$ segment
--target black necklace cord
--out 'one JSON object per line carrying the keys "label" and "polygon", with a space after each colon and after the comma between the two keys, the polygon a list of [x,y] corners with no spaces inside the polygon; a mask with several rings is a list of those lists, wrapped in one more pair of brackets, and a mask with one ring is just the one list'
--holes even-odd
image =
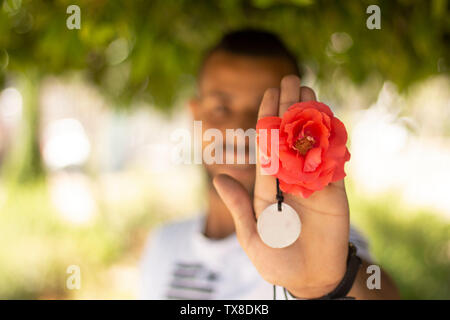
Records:
{"label": "black necklace cord", "polygon": [[280,188],[279,184],[279,180],[277,177],[276,182],[277,191],[276,198],[278,202],[278,211],[281,212],[282,210],[282,203],[284,200],[283,194]]}
{"label": "black necklace cord", "polygon": [[[276,182],[276,186],[277,190],[276,197],[278,205],[278,211],[281,212],[282,210],[282,203],[284,200],[283,194],[280,188],[279,184],[279,180],[277,177]],[[273,285],[273,299],[276,300],[276,285]],[[286,293],[285,291],[286,301],[287,299]]]}

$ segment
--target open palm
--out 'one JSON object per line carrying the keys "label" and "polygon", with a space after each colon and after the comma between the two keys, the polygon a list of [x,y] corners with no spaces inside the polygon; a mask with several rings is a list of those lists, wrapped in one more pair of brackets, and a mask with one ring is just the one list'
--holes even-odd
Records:
{"label": "open palm", "polygon": [[[284,201],[295,209],[299,215],[302,223],[302,231],[300,237],[290,246],[280,249],[271,248],[262,242],[256,229],[256,220],[265,208],[276,202],[276,177],[261,174],[259,164],[257,167],[253,202],[246,190],[239,182],[228,176],[222,175],[215,177],[214,184],[219,194],[231,213],[234,220],[238,239],[245,252],[263,278],[270,283],[285,287],[295,296],[305,298],[319,297],[333,290],[341,280],[345,272],[349,232],[349,211],[344,179],[330,184],[322,190],[316,192],[306,199],[299,196],[284,194]],[[258,117],[277,116],[281,117],[289,106],[297,102],[315,100],[315,93],[309,88],[300,86],[300,79],[296,76],[285,76],[281,82],[280,89],[273,88],[266,90],[260,106]]]}

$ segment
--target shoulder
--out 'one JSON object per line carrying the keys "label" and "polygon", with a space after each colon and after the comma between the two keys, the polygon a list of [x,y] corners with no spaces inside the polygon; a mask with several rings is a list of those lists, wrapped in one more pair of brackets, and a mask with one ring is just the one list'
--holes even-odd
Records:
{"label": "shoulder", "polygon": [[167,250],[174,249],[168,247],[173,246],[179,246],[186,243],[198,229],[200,225],[202,217],[197,215],[196,217],[180,220],[168,223],[157,227],[152,230],[147,240],[146,247],[143,254],[148,254],[152,251],[156,251],[159,250],[167,252]]}
{"label": "shoulder", "polygon": [[140,298],[147,299],[161,299],[164,295],[170,271],[173,265],[174,261],[178,257],[189,253],[192,236],[198,229],[202,217],[196,217],[170,223],[154,228],[149,235],[142,254],[140,262]]}
{"label": "shoulder", "polygon": [[200,215],[195,217],[171,222],[155,228],[150,236],[151,239],[158,241],[164,241],[164,243],[170,243],[177,242],[185,237],[189,237],[199,229],[202,217]]}

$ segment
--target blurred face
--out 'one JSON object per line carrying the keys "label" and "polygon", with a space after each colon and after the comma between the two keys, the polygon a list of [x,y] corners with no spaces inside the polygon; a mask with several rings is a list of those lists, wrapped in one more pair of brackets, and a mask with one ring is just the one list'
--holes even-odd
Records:
{"label": "blurred face", "polygon": [[[271,87],[278,87],[283,76],[294,73],[293,67],[287,59],[267,57],[253,57],[237,55],[221,51],[213,53],[207,60],[199,80],[199,95],[189,103],[195,120],[202,121],[202,131],[212,128],[220,130],[224,139],[223,146],[223,154],[226,155],[226,144],[236,144],[237,140],[231,141],[226,140],[226,129],[244,129],[255,128],[256,124],[259,105],[265,90]],[[204,164],[210,177],[223,173],[228,174],[242,183],[248,191],[252,193],[255,177],[255,165],[249,164],[248,157],[248,139],[246,139],[246,164],[227,164]],[[204,141],[202,147],[210,145],[212,141]]]}

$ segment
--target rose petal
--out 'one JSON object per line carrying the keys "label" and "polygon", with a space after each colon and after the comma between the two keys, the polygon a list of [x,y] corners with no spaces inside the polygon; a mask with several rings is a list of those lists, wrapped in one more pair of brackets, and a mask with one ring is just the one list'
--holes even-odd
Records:
{"label": "rose petal", "polygon": [[287,141],[288,144],[291,149],[295,142],[298,138],[299,133],[302,129],[304,125],[304,121],[305,120],[301,119],[285,125],[284,130],[281,130],[285,133],[287,133]]}
{"label": "rose petal", "polygon": [[337,162],[333,160],[329,160],[326,164],[322,166],[320,174],[316,179],[307,185],[307,187],[311,189],[316,191],[321,190],[327,185],[331,182],[335,168],[336,168]]}
{"label": "rose petal", "polygon": [[301,136],[311,136],[315,139],[316,143],[313,145],[316,147],[320,146],[323,150],[327,150],[329,145],[329,140],[330,133],[327,127],[322,123],[308,121],[303,128],[302,133],[301,131]]}
{"label": "rose petal", "polygon": [[334,118],[334,115],[330,108],[327,105],[320,102],[314,101],[313,103],[315,108],[321,112],[325,113],[327,115],[331,118]]}
{"label": "rose petal", "polygon": [[256,126],[256,130],[263,129],[268,129],[279,128],[281,123],[281,118],[274,116],[269,116],[267,117],[266,117],[259,119]]}
{"label": "rose petal", "polygon": [[347,147],[344,145],[334,145],[330,146],[325,154],[325,156],[326,158],[339,159],[343,157],[347,151]]}
{"label": "rose petal", "polygon": [[280,127],[281,130],[285,132],[287,131],[286,126],[287,125],[294,122],[295,121],[302,121],[303,123],[309,120],[311,120],[315,122],[321,122],[322,120],[322,116],[320,112],[318,110],[311,108],[303,109],[305,108],[295,109],[296,108],[292,109],[289,111],[290,107],[288,110],[283,116],[282,121]]}
{"label": "rose petal", "polygon": [[282,161],[280,166],[278,174],[276,176],[281,179],[285,180],[286,182],[293,183],[303,183],[305,184],[313,182],[319,176],[321,172],[320,170],[320,166],[319,165],[318,169],[312,172],[303,172],[302,169],[298,169],[292,170],[284,165]]}
{"label": "rose petal", "polygon": [[[272,139],[272,129],[279,129],[281,122],[281,118],[277,117],[265,117],[258,120],[256,127],[257,133],[258,134],[257,139],[258,146],[260,151],[266,156],[270,158],[271,154],[272,146],[271,147]],[[260,136],[263,136],[262,130],[266,130],[266,141],[260,141]]]}
{"label": "rose petal", "polygon": [[303,167],[304,159],[304,158],[300,156],[295,152],[291,149],[287,150],[289,151],[281,151],[280,149],[280,158],[282,162],[283,166],[290,170],[295,171],[301,171]]}
{"label": "rose petal", "polygon": [[332,118],[331,120],[331,124],[332,128],[329,140],[331,145],[345,145],[347,141],[347,132],[344,125],[340,120],[336,118]]}
{"label": "rose petal", "polygon": [[330,132],[331,128],[331,120],[330,115],[329,117],[326,113],[322,112],[321,115],[322,115],[322,119],[324,124]]}
{"label": "rose petal", "polygon": [[306,188],[299,185],[287,184],[284,181],[280,180],[280,188],[283,192],[288,193],[295,195],[298,195],[304,198],[308,198],[313,192],[314,194],[314,190],[310,190]]}
{"label": "rose petal", "polygon": [[295,109],[300,110],[308,108],[313,108],[328,115],[331,119],[332,118],[334,117],[333,113],[329,107],[325,104],[321,103],[317,101],[307,101],[305,102],[300,102],[295,104],[288,108],[287,112],[291,110],[291,109]]}
{"label": "rose petal", "polygon": [[336,168],[331,179],[331,182],[335,182],[343,179],[346,175],[345,171],[343,166]]}
{"label": "rose petal", "polygon": [[346,176],[346,174],[344,170],[345,162],[349,160],[350,158],[350,154],[346,148],[345,156],[342,158],[340,162],[336,167],[333,175],[331,181],[332,182],[338,181],[342,179]]}
{"label": "rose petal", "polygon": [[322,152],[321,148],[314,148],[310,150],[309,150],[306,156],[303,169],[306,172],[311,172],[315,170],[319,165],[322,161],[321,156]]}

